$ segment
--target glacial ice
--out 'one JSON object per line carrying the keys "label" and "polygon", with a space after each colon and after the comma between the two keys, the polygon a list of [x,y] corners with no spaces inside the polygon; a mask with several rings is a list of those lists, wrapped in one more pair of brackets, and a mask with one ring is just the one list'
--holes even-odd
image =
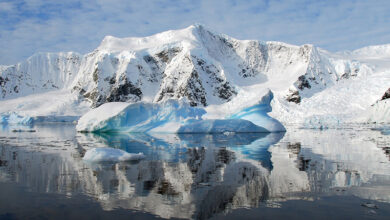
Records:
{"label": "glacial ice", "polygon": [[269,133],[269,131],[262,127],[258,126],[251,122],[246,120],[240,119],[211,119],[209,120],[203,120],[197,121],[183,125],[179,129],[177,133],[222,133],[227,134],[227,132],[235,132],[237,133],[250,132]]}
{"label": "glacial ice", "polygon": [[6,112],[4,113],[0,113],[0,124],[10,124],[27,125],[32,125],[33,123],[33,118],[32,118],[28,116],[23,116],[18,114],[14,112]]}
{"label": "glacial ice", "polygon": [[272,111],[271,102],[273,98],[273,94],[270,90],[260,101],[259,103],[250,107],[244,109],[234,114],[229,117],[231,119],[244,119],[249,121],[255,124],[256,125],[264,128],[270,132],[279,132],[286,131],[285,127],[278,121],[275,119],[269,116],[267,113]]}
{"label": "glacial ice", "polygon": [[133,104],[116,102],[103,104],[102,106],[92,110],[80,118],[76,127],[77,131],[88,132],[156,132],[175,133],[180,127],[183,124],[190,120],[197,120],[201,119],[201,116],[206,113],[204,109],[200,108],[192,107],[183,100],[169,100],[162,103],[145,103],[141,102]]}
{"label": "glacial ice", "polygon": [[123,103],[117,102],[107,103],[97,108],[92,110],[80,118],[76,127],[77,131],[84,132],[146,132],[175,133],[213,133],[236,132],[263,132],[267,133],[281,131],[285,131],[284,127],[276,120],[267,115],[266,112],[270,110],[269,103],[272,98],[272,93],[271,93],[257,105],[251,108],[245,109],[242,112],[232,116],[232,118],[220,119],[222,118],[202,120],[202,116],[207,112],[202,108],[196,107],[192,107],[184,100],[170,100],[160,103],[145,103],[141,102],[133,104]]}
{"label": "glacial ice", "polygon": [[83,160],[91,162],[99,162],[110,161],[115,162],[122,161],[139,160],[145,158],[144,154],[140,153],[136,154],[131,153],[127,153],[127,152],[122,150],[108,147],[104,148],[94,148],[87,150],[83,158]]}

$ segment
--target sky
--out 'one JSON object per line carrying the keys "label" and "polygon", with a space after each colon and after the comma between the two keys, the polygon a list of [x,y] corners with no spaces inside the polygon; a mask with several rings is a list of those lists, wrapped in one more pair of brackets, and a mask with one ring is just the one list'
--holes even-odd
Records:
{"label": "sky", "polygon": [[106,35],[111,35],[117,37],[142,37],[168,30],[184,28],[196,23],[201,24],[218,33],[223,33],[235,38],[268,41],[280,41],[297,45],[312,44],[330,51],[351,50],[370,45],[386,44],[390,43],[390,0],[385,0],[0,0],[0,64],[7,65],[14,64],[27,58],[36,52],[49,52],[72,51],[84,54],[90,52],[97,47]]}

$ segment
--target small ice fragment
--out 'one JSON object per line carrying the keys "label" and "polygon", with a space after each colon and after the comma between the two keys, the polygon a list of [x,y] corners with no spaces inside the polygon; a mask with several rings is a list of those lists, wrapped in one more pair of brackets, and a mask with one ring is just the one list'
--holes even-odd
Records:
{"label": "small ice fragment", "polygon": [[373,203],[368,202],[366,203],[360,204],[364,207],[375,209],[378,209],[378,207]]}

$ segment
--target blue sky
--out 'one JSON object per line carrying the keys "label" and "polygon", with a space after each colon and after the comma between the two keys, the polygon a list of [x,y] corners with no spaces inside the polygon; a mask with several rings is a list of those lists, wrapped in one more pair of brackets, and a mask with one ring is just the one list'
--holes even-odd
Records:
{"label": "blue sky", "polygon": [[0,64],[12,64],[27,58],[37,52],[48,52],[71,51],[86,53],[97,47],[105,35],[112,35],[118,37],[145,36],[171,29],[180,29],[195,23],[200,23],[217,32],[223,33],[239,39],[251,39],[281,41],[298,45],[309,43],[331,51],[348,50],[356,49],[365,46],[390,43],[390,0],[384,0],[236,0],[136,0],[0,0]]}

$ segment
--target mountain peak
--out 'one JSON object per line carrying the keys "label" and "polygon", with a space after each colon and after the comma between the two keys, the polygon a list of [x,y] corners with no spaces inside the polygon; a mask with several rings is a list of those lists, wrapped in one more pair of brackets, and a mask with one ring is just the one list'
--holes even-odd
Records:
{"label": "mountain peak", "polygon": [[199,33],[205,31],[210,32],[203,25],[199,24],[195,24],[183,29],[171,30],[144,37],[137,37],[119,38],[112,36],[106,36],[101,43],[98,48],[100,50],[115,52],[126,50],[137,51],[149,48],[153,48],[168,44],[174,44],[186,42],[192,43],[198,41]]}

